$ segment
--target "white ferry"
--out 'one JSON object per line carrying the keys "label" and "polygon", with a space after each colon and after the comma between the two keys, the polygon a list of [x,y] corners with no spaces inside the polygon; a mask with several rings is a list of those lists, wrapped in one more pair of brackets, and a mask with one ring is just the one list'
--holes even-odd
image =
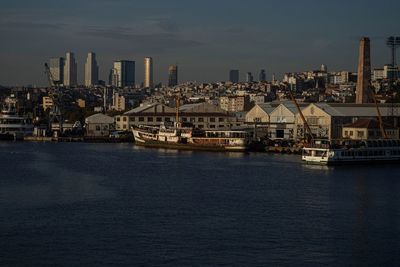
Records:
{"label": "white ferry", "polygon": [[132,130],[136,144],[147,146],[179,149],[198,150],[221,151],[243,151],[247,150],[250,139],[250,134],[246,131],[224,130],[201,130],[181,127],[177,127],[168,128],[162,125],[161,127],[141,126],[133,127]]}
{"label": "white ferry", "polygon": [[7,98],[0,114],[0,140],[18,140],[23,139],[23,137],[28,135],[32,135],[33,131],[33,125],[29,119],[25,117],[18,115],[16,111],[16,100],[12,98]]}
{"label": "white ferry", "polygon": [[310,164],[318,164],[327,165],[353,163],[366,163],[387,162],[400,161],[400,140],[394,140],[380,139],[378,140],[370,140],[356,141],[344,140],[338,141],[316,140],[310,145],[304,147],[302,153],[302,160]]}

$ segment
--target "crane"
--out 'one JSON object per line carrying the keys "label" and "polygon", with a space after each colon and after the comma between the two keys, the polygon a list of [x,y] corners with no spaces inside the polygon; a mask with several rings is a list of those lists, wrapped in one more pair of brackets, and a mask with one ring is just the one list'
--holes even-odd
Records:
{"label": "crane", "polygon": [[62,132],[63,120],[63,118],[59,106],[60,108],[60,100],[61,94],[60,89],[61,81],[59,81],[55,80],[47,63],[44,64],[45,69],[45,73],[47,77],[49,84],[50,88],[49,93],[49,97],[52,99],[53,103],[52,107],[49,114],[49,128],[50,130],[55,120],[59,123],[59,129],[60,133]]}
{"label": "crane", "polygon": [[289,90],[289,94],[291,99],[295,105],[298,112],[308,133],[308,137],[307,140],[309,143],[313,141],[313,135],[312,131],[303,114],[299,105],[292,92],[291,87]]}
{"label": "crane", "polygon": [[378,117],[378,120],[380,128],[381,134],[384,139],[388,139],[388,137],[384,128],[384,125],[380,110],[377,101],[376,96],[374,92],[370,86],[370,93],[374,102],[376,109]]}

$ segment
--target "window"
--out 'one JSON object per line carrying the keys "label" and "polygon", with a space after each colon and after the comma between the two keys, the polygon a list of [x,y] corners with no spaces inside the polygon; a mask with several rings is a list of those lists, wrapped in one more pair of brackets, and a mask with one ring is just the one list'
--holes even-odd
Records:
{"label": "window", "polygon": [[139,122],[144,122],[144,117],[139,117]]}
{"label": "window", "polygon": [[162,122],[162,118],[161,117],[157,117],[156,120],[158,122]]}
{"label": "window", "polygon": [[318,118],[316,117],[310,117],[312,118],[307,118],[307,123],[310,125],[318,125]]}
{"label": "window", "polygon": [[350,136],[353,136],[353,131],[350,131]]}
{"label": "window", "polygon": [[215,118],[210,118],[210,122],[215,122]]}
{"label": "window", "polygon": [[100,125],[96,125],[96,131],[100,131],[101,130]]}
{"label": "window", "polygon": [[346,136],[348,136],[348,131],[345,131],[344,134]]}
{"label": "window", "polygon": [[123,127],[123,129],[126,129],[127,127],[128,126],[124,124]]}
{"label": "window", "polygon": [[219,122],[224,122],[224,118],[219,118]]}
{"label": "window", "polygon": [[204,122],[204,118],[198,118],[198,122]]}
{"label": "window", "polygon": [[153,117],[147,117],[147,121],[149,122],[153,122]]}
{"label": "window", "polygon": [[133,123],[136,119],[135,117],[131,117],[130,119]]}
{"label": "window", "polygon": [[216,126],[214,125],[210,125],[211,130],[212,129],[216,128]]}
{"label": "window", "polygon": [[364,136],[364,132],[362,131],[357,131],[357,137],[362,138]]}
{"label": "window", "polygon": [[116,120],[118,122],[120,122],[120,117],[117,117]]}
{"label": "window", "polygon": [[127,121],[127,117],[123,117],[123,121],[126,122]]}

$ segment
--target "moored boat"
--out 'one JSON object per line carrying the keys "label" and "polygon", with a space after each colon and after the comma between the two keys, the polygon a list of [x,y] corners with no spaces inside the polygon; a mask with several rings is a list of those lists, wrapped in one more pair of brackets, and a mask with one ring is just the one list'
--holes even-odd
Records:
{"label": "moored boat", "polygon": [[161,127],[141,126],[133,127],[132,130],[136,144],[145,146],[167,148],[190,150],[224,151],[246,151],[250,140],[250,136],[248,132],[243,130],[204,130],[181,127],[177,126],[169,128],[162,125]]}
{"label": "moored boat", "polygon": [[3,107],[0,114],[0,140],[22,140],[26,135],[32,135],[33,131],[33,125],[29,119],[25,117],[18,115],[16,109],[16,99],[11,97],[6,99]]}
{"label": "moored boat", "polygon": [[400,140],[378,139],[380,140],[368,140],[356,141],[346,140],[338,141],[316,140],[303,148],[302,160],[309,164],[333,165],[336,164],[361,163],[395,162],[400,160]]}

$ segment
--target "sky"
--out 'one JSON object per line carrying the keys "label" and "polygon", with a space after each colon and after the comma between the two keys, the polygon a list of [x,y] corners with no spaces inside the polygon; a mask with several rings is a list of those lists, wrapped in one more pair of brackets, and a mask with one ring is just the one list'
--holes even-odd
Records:
{"label": "sky", "polygon": [[75,52],[78,65],[78,81],[83,82],[84,65],[87,53],[92,51],[96,53],[100,69],[100,79],[106,80],[113,61],[123,59],[136,61],[136,82],[143,82],[143,58],[150,55],[154,61],[154,81],[166,83],[168,65],[179,64],[179,81],[215,82],[227,80],[229,69],[239,69],[242,81],[247,71],[257,78],[260,69],[266,69],[268,80],[274,72],[278,78],[287,72],[319,69],[321,64],[326,64],[329,71],[357,71],[358,44],[361,37],[368,36],[371,40],[372,67],[380,67],[390,62],[390,51],[385,45],[386,36],[400,36],[400,18],[397,13],[400,8],[400,0],[339,0],[333,1],[311,0],[150,0],[143,1],[132,0],[0,0],[0,85],[47,85],[43,65],[49,58],[64,56],[67,51]]}

